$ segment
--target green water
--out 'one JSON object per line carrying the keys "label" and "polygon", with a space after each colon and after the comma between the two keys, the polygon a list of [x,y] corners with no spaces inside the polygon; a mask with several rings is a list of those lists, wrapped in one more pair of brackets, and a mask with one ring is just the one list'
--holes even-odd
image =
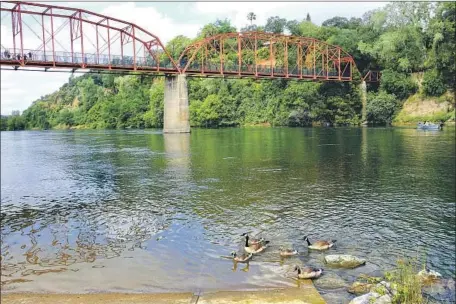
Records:
{"label": "green water", "polygon": [[[451,128],[438,132],[426,132],[404,128],[249,128],[215,130],[193,129],[191,134],[166,135],[154,130],[122,131],[26,132],[1,132],[2,291],[78,292],[111,291],[198,291],[296,286],[289,267],[295,264],[323,266],[326,272],[338,275],[349,284],[361,273],[376,274],[394,266],[398,257],[424,255],[429,268],[439,271],[445,278],[455,278],[455,130]],[[368,259],[367,265],[353,270],[329,269],[323,263],[324,253],[309,252],[302,239],[305,234],[314,239],[337,239],[337,246],[328,253],[349,253]],[[242,271],[243,265],[233,269],[233,262],[223,257],[243,248],[240,234],[247,231],[271,240],[271,246]],[[301,255],[281,262],[277,249],[281,245],[296,248]],[[351,297],[343,290],[337,290],[341,302],[348,301]]]}

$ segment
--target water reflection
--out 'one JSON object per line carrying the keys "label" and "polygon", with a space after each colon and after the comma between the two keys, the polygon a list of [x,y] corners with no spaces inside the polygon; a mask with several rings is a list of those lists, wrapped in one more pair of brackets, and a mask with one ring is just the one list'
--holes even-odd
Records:
{"label": "water reflection", "polygon": [[[257,129],[194,130],[191,134],[166,134],[150,131],[19,132],[2,134],[1,255],[2,284],[17,291],[91,292],[97,290],[120,290],[155,291],[295,286],[296,282],[287,276],[287,269],[295,264],[321,265],[324,254],[308,252],[302,238],[305,234],[314,239],[338,239],[338,246],[331,252],[354,254],[367,258],[369,264],[356,270],[332,270],[348,282],[361,273],[375,273],[393,266],[397,257],[427,254],[428,266],[448,276],[454,276],[455,200],[454,129],[430,135],[407,129],[381,128],[304,129],[273,128]],[[272,240],[270,248],[247,265],[234,265],[231,260],[219,258],[242,248],[241,233],[246,232]],[[302,255],[280,261],[278,246],[295,247]]]}

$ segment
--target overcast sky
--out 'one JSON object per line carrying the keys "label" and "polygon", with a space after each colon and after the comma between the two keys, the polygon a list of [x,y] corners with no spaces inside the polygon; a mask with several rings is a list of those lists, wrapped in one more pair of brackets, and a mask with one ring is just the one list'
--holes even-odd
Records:
{"label": "overcast sky", "polygon": [[[323,21],[335,16],[349,17],[361,17],[365,12],[386,5],[386,2],[162,2],[158,3],[150,2],[66,2],[54,4],[58,5],[82,8],[128,21],[143,27],[158,36],[164,44],[177,35],[184,35],[193,38],[202,26],[215,20],[227,18],[239,29],[247,24],[246,14],[253,11],[257,17],[256,24],[263,25],[269,16],[278,16],[291,20],[303,20],[308,12],[313,22],[320,25]],[[1,114],[10,114],[14,110],[23,111],[35,100],[44,95],[51,93],[61,87],[68,79],[71,73],[56,73],[9,71],[1,70]],[[12,47],[5,45],[3,40],[1,44],[7,47]],[[2,23],[2,34],[5,29]]]}

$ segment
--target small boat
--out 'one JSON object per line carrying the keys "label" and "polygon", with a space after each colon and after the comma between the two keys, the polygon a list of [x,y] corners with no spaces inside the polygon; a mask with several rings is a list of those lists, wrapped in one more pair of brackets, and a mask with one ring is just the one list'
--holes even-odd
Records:
{"label": "small boat", "polygon": [[418,122],[417,129],[426,130],[441,130],[443,128],[443,124],[425,123]]}

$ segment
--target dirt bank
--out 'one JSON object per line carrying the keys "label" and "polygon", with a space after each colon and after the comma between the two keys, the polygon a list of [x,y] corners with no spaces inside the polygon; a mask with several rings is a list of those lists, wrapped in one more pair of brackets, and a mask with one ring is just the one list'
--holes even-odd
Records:
{"label": "dirt bank", "polygon": [[455,102],[454,93],[448,92],[439,97],[424,97],[420,94],[416,94],[408,98],[404,103],[401,109],[392,122],[397,125],[411,123],[416,123],[420,121],[435,121],[454,122],[455,112]]}

